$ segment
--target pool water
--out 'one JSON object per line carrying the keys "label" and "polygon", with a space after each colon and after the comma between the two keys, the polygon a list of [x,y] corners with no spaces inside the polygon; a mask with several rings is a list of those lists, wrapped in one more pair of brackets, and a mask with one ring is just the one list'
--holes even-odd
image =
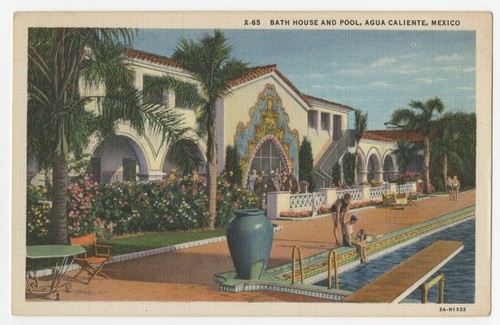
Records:
{"label": "pool water", "polygon": [[[438,240],[454,240],[462,242],[465,248],[434,275],[430,277],[428,281],[443,272],[445,276],[445,303],[474,303],[475,299],[475,217],[449,228],[425,237],[410,245],[397,250],[388,254],[369,261],[367,265],[361,265],[340,274],[339,281],[339,288],[344,290],[355,291],[374,280],[397,265]],[[428,302],[438,302],[438,284],[429,290]],[[417,289],[408,296],[407,299],[417,300],[421,300],[421,289]],[[327,286],[327,280],[318,283],[316,285]]]}

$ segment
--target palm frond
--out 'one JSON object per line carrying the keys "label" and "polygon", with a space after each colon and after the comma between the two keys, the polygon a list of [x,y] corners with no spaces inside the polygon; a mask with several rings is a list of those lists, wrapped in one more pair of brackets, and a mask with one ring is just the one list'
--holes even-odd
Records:
{"label": "palm frond", "polygon": [[171,161],[175,161],[182,169],[183,174],[188,174],[195,170],[201,165],[202,159],[198,156],[199,148],[198,143],[192,138],[187,137],[185,138],[173,139],[169,144],[169,150],[167,156]]}
{"label": "palm frond", "polygon": [[415,120],[416,116],[416,115],[412,110],[403,108],[401,108],[394,111],[391,116],[391,120],[388,123],[398,127],[405,128]]}
{"label": "palm frond", "polygon": [[355,120],[354,125],[355,129],[354,136],[356,140],[356,142],[359,142],[362,137],[364,132],[366,131],[368,120],[368,114],[366,113],[363,114],[361,110],[357,109],[354,111],[355,115]]}

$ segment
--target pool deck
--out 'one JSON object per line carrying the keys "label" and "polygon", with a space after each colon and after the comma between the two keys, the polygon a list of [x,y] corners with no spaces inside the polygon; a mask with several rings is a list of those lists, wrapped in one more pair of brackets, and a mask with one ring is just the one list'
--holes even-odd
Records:
{"label": "pool deck", "polygon": [[[283,291],[256,290],[233,293],[219,290],[219,284],[214,281],[214,275],[231,273],[234,269],[225,240],[212,243],[119,262],[106,265],[103,270],[111,279],[96,278],[90,285],[75,281],[70,293],[61,292],[61,301],[156,301],[187,302],[202,301],[287,302],[330,302],[332,298],[319,295],[309,296],[299,295]],[[458,202],[450,201],[447,196],[431,197],[417,202],[417,206],[410,206],[402,210],[379,208],[367,209],[355,212],[361,220],[355,225],[355,230],[363,228],[371,233],[386,234],[383,238],[388,239],[388,234],[394,234],[407,228],[467,208],[475,205],[475,191],[460,193]],[[303,256],[308,257],[322,254],[337,247],[333,239],[332,220],[328,217],[299,222],[280,220],[273,221],[281,226],[282,230],[275,233],[268,269],[278,268],[291,262],[292,249],[296,245],[300,245]],[[312,285],[304,285],[310,289],[315,290]]]}

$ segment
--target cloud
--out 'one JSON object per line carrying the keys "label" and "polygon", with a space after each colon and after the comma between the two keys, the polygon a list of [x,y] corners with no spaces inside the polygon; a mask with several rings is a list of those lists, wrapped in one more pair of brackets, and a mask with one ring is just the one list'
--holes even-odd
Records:
{"label": "cloud", "polygon": [[327,77],[326,75],[318,73],[313,73],[308,75],[310,76],[308,77],[315,78],[323,78]]}
{"label": "cloud", "polygon": [[411,53],[407,54],[401,55],[397,58],[400,60],[414,59],[420,56],[420,54],[418,53]]}
{"label": "cloud", "polygon": [[475,67],[471,67],[469,68],[465,68],[464,67],[463,72],[468,73],[477,71],[476,70],[476,68]]}
{"label": "cloud", "polygon": [[322,84],[318,85],[313,85],[312,84],[311,89],[330,89],[331,87],[331,85],[327,85]]}
{"label": "cloud", "polygon": [[379,59],[371,63],[370,66],[371,68],[375,68],[385,66],[393,63],[397,61],[395,58],[391,57],[385,57],[380,59]]}
{"label": "cloud", "polygon": [[441,55],[434,58],[432,59],[435,61],[441,62],[452,61],[457,61],[462,59],[463,58],[456,53],[453,54],[447,55]]}
{"label": "cloud", "polygon": [[467,87],[463,86],[465,87],[458,87],[458,90],[463,90],[461,91],[468,90],[475,90],[475,87]]}
{"label": "cloud", "polygon": [[342,69],[338,72],[341,74],[350,75],[361,75],[367,71],[364,69],[357,68],[353,68],[351,69]]}
{"label": "cloud", "polygon": [[458,66],[444,66],[446,67],[441,67],[441,70],[446,71],[458,72],[460,69],[460,67]]}
{"label": "cloud", "polygon": [[389,88],[394,87],[394,85],[390,83],[386,82],[374,82],[370,84],[370,86],[380,88]]}
{"label": "cloud", "polygon": [[342,91],[349,90],[351,87],[339,85],[335,85],[332,87],[336,90]]}
{"label": "cloud", "polygon": [[442,82],[446,81],[446,79],[440,78],[415,78],[417,79],[413,79],[413,81],[422,83],[427,84],[431,84],[437,82]]}
{"label": "cloud", "polygon": [[335,61],[329,61],[331,62],[327,62],[325,65],[329,67],[335,67],[339,66],[339,63]]}

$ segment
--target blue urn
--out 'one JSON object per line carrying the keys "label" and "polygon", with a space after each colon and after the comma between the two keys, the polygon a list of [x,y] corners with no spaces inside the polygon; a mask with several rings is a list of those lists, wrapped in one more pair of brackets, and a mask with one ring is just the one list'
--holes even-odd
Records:
{"label": "blue urn", "polygon": [[226,231],[227,241],[232,260],[236,270],[237,275],[239,279],[259,279],[265,271],[270,254],[273,238],[273,225],[265,215],[263,210],[257,209],[242,209],[233,211],[234,216],[229,223]]}

